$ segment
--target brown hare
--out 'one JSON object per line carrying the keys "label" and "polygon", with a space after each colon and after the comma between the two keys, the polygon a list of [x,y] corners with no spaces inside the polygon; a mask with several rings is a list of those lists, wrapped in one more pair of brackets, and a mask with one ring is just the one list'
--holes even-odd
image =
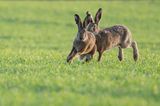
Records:
{"label": "brown hare", "polygon": [[86,25],[85,27],[85,24],[87,20],[86,19],[88,18],[85,18],[84,23],[83,21],[83,25],[79,16],[80,15],[75,14],[74,17],[75,17],[75,21],[78,27],[78,30],[76,38],[74,40],[72,49],[67,58],[67,62],[71,62],[72,59],[77,55],[79,55],[82,60],[85,56],[86,58],[85,62],[86,60],[86,62],[92,59],[93,56],[96,51],[96,39],[93,33],[90,32],[85,29]]}
{"label": "brown hare", "polygon": [[100,8],[99,8],[95,16],[94,21],[92,16],[88,11],[86,14],[87,19],[86,19],[88,23],[85,24],[89,24],[87,26],[87,30],[95,34],[96,40],[97,50],[99,54],[98,61],[100,61],[103,53],[106,50],[110,49],[114,47],[118,47],[119,49],[118,57],[121,62],[123,59],[123,50],[121,49],[125,48],[132,47],[133,51],[133,57],[136,62],[139,56],[138,49],[136,41],[133,41],[132,38],[130,30],[125,26],[121,25],[117,25],[100,30],[98,26],[98,24],[101,18],[102,13],[102,9]]}

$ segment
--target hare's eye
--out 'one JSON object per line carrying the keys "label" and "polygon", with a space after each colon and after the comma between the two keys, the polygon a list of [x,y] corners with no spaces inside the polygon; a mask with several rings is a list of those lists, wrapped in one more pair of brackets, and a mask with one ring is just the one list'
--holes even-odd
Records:
{"label": "hare's eye", "polygon": [[80,40],[83,40],[83,37],[80,37]]}
{"label": "hare's eye", "polygon": [[95,31],[95,25],[93,28],[93,31]]}
{"label": "hare's eye", "polygon": [[92,31],[95,31],[95,26],[93,26],[92,29]]}
{"label": "hare's eye", "polygon": [[83,40],[84,37],[82,35],[78,38],[81,40]]}

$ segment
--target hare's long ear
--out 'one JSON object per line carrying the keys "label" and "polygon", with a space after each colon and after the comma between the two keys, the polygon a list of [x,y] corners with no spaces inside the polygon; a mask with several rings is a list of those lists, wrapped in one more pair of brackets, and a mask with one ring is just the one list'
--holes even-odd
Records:
{"label": "hare's long ear", "polygon": [[86,28],[89,23],[93,23],[94,21],[92,16],[89,12],[88,10],[86,13],[86,16],[83,22],[83,27]]}
{"label": "hare's long ear", "polygon": [[78,14],[76,14],[74,15],[75,21],[78,27],[78,31],[79,31],[83,28],[81,20]]}
{"label": "hare's long ear", "polygon": [[95,16],[95,24],[96,22],[97,26],[101,18],[102,12],[102,8],[99,8]]}

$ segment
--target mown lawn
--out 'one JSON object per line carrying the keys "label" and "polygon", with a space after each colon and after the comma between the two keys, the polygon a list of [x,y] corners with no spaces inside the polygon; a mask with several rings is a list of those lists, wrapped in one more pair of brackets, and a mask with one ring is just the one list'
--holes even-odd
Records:
{"label": "mown lawn", "polygon": [[[44,2],[36,1],[38,2],[26,1],[21,2],[19,1],[0,1],[0,106],[49,106],[47,105],[55,106],[59,105],[66,106],[143,106],[160,106],[160,6],[160,2],[150,1],[144,1],[138,2],[134,1],[124,2],[126,1],[91,2],[79,1],[75,2],[71,1],[53,2],[48,1]],[[102,28],[116,24],[123,24],[129,27],[132,32],[134,39],[137,41],[140,53],[140,57],[137,63],[134,62],[132,56],[132,49],[125,49],[124,52],[125,60],[119,63],[117,56],[118,52],[117,48],[112,49],[104,54],[100,63],[97,62],[97,54],[91,62],[84,64],[76,59],[75,59],[72,64],[66,64],[66,58],[71,49],[73,40],[77,32],[77,27],[74,21],[74,14],[78,13],[83,19],[87,10],[90,10],[94,15],[99,7],[103,7],[103,15],[99,26]]]}

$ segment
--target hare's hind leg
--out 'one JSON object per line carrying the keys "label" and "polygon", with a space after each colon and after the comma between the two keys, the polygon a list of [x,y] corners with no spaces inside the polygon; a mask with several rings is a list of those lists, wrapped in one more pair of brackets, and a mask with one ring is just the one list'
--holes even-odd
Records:
{"label": "hare's hind leg", "polygon": [[118,59],[121,61],[123,60],[123,51],[121,47],[119,47]]}
{"label": "hare's hind leg", "polygon": [[82,61],[86,56],[86,54],[81,55],[79,56],[79,60]]}
{"label": "hare's hind leg", "polygon": [[100,51],[98,51],[99,56],[98,57],[98,62],[100,62],[102,57],[102,55],[104,51],[102,50]]}
{"label": "hare's hind leg", "polygon": [[135,61],[137,61],[139,56],[138,46],[137,45],[136,41],[132,41],[131,46],[133,49],[133,57]]}
{"label": "hare's hind leg", "polygon": [[86,61],[85,59],[86,62],[90,61],[93,57],[93,56],[95,53],[97,49],[96,45],[95,45],[92,50],[91,52],[86,55]]}

